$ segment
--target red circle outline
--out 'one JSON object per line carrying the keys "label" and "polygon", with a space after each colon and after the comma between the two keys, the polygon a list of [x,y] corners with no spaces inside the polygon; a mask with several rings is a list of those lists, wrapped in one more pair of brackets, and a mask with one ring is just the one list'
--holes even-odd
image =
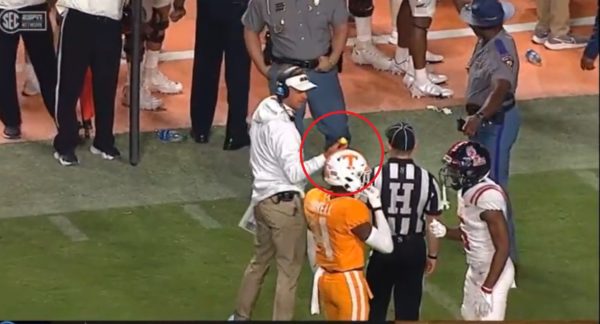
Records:
{"label": "red circle outline", "polygon": [[[367,118],[357,113],[344,110],[339,110],[327,113],[314,120],[308,127],[303,134],[300,146],[300,160],[302,169],[309,182],[316,188],[330,195],[338,197],[345,196],[353,196],[363,191],[368,187],[372,185],[381,172],[385,157],[385,149],[383,140],[380,133],[372,122]],[[327,117],[341,114],[351,115],[360,119],[369,125],[376,135],[379,142],[381,151],[380,158],[379,167],[375,174],[365,186],[353,192],[341,193],[336,193],[319,186],[312,178],[306,170],[303,154],[303,150],[308,134],[317,123]]]}

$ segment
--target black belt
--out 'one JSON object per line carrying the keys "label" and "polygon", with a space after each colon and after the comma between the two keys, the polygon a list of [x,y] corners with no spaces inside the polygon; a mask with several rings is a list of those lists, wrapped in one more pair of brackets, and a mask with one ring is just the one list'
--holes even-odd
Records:
{"label": "black belt", "polygon": [[273,202],[277,204],[282,201],[288,202],[293,201],[296,196],[299,196],[299,193],[296,191],[283,191],[285,192],[280,192],[273,195],[269,197]]}
{"label": "black belt", "polygon": [[401,244],[410,241],[414,241],[418,239],[424,239],[425,236],[422,234],[413,234],[409,235],[393,235],[392,238],[393,242],[399,244]]}
{"label": "black belt", "polygon": [[312,69],[316,68],[319,64],[319,60],[318,59],[306,60],[299,60],[288,58],[281,58],[273,56],[271,57],[273,62],[279,64],[288,64],[301,67],[302,68],[308,69]]}

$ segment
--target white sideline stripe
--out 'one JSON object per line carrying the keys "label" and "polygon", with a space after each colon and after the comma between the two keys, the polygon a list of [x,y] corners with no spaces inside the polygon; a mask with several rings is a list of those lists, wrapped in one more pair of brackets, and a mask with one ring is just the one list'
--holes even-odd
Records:
{"label": "white sideline stripe", "polygon": [[583,182],[588,185],[596,191],[599,191],[599,177],[594,172],[588,171],[582,171],[584,170],[576,172],[577,175],[582,181]]}
{"label": "white sideline stripe", "polygon": [[58,216],[50,216],[49,221],[55,225],[65,236],[71,239],[71,241],[77,242],[86,241],[90,239],[80,230],[65,216],[60,215]]}
{"label": "white sideline stripe", "polygon": [[456,305],[455,301],[450,297],[441,289],[436,285],[432,283],[428,282],[424,284],[424,290],[433,298],[436,303],[442,307],[453,316],[453,318],[457,320],[461,320],[463,318],[460,314],[460,305]]}
{"label": "white sideline stripe", "polygon": [[[428,39],[431,40],[447,39],[474,36],[474,34],[470,28],[462,28],[458,29],[454,29],[434,31],[428,32]],[[171,61],[193,59],[194,55],[194,50],[187,50],[185,51],[179,51],[165,52],[160,54],[160,61]],[[509,24],[504,26],[506,30],[511,33],[530,31],[534,31],[536,22],[530,23]],[[570,20],[571,26],[585,26],[594,25],[595,17],[584,17]],[[388,44],[389,35],[385,34],[386,35],[377,35],[373,36],[373,41],[377,44]],[[346,46],[353,46],[356,40],[354,37],[348,39]]]}
{"label": "white sideline stripe", "polygon": [[220,223],[214,219],[209,216],[204,209],[200,205],[196,204],[187,204],[183,206],[184,212],[193,219],[197,221],[204,227],[207,229],[217,229],[222,227]]}

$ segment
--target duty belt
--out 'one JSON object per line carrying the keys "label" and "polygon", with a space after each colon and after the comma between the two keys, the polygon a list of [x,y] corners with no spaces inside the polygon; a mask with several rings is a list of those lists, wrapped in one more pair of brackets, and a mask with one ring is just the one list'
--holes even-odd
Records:
{"label": "duty belt", "polygon": [[300,60],[288,58],[281,58],[274,56],[272,56],[272,60],[274,63],[281,64],[288,64],[301,67],[302,68],[308,69],[312,69],[316,68],[319,64],[319,60],[318,59],[306,60]]}

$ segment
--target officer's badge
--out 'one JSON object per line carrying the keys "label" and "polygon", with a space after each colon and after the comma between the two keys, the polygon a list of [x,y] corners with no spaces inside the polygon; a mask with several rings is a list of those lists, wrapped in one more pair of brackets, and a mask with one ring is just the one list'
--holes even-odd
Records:
{"label": "officer's badge", "polygon": [[505,64],[512,69],[514,65],[514,61],[512,57],[510,56],[503,56],[501,59],[504,64]]}

